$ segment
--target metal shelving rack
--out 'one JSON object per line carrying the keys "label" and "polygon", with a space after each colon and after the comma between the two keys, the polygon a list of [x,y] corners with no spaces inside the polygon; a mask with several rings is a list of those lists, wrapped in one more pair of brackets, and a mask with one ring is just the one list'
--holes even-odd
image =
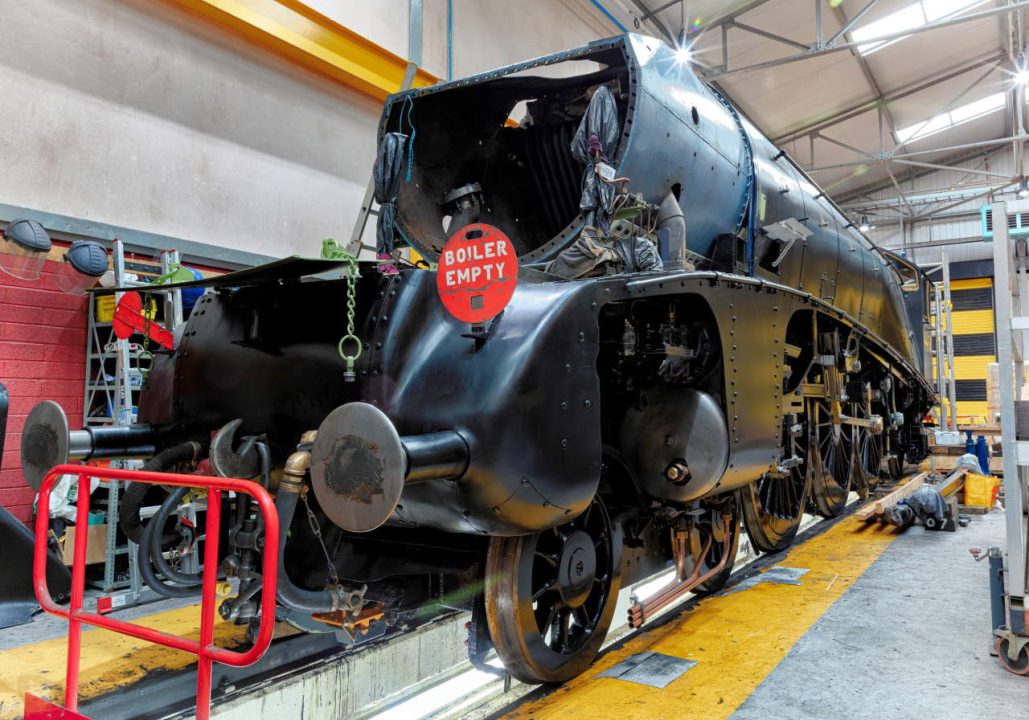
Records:
{"label": "metal shelving rack", "polygon": [[1009,237],[1007,219],[1008,214],[1029,212],[1029,201],[1022,200],[1005,203],[995,203],[992,207],[995,311],[997,327],[997,350],[1004,477],[1006,540],[1003,568],[1003,606],[996,607],[1003,612],[1004,625],[993,632],[1016,647],[1029,643],[1027,595],[1029,596],[1027,559],[1029,555],[1027,521],[1029,493],[1029,441],[1018,441],[1019,431],[1029,436],[1029,428],[1017,428],[1016,395],[1024,385],[1024,359],[1029,348],[1029,295],[1029,261],[1024,240],[1013,243]]}
{"label": "metal shelving rack", "polygon": [[[118,339],[113,332],[113,323],[97,321],[95,300],[89,302],[85,383],[83,412],[85,426],[130,425],[136,420],[136,394],[141,388],[144,369],[140,364],[140,347],[126,339]],[[130,541],[120,546],[117,541],[117,521],[120,497],[125,485],[118,480],[107,483],[108,497],[106,501],[107,523],[103,580],[99,587],[105,594],[120,591],[114,599],[119,607],[139,603],[143,587],[137,564],[136,544]],[[180,290],[163,289],[145,282],[128,280],[123,242],[114,239],[112,253],[116,287],[140,287],[162,295],[165,323],[172,329],[182,322],[183,316]],[[179,253],[173,249],[160,254],[160,272],[167,273],[180,262]],[[116,579],[116,562],[119,555],[128,555],[128,580]],[[197,559],[195,553],[186,558],[185,571],[196,572]],[[106,403],[107,414],[95,414],[99,403]],[[119,292],[114,297],[116,305],[124,294]],[[113,362],[113,372],[107,372]]]}

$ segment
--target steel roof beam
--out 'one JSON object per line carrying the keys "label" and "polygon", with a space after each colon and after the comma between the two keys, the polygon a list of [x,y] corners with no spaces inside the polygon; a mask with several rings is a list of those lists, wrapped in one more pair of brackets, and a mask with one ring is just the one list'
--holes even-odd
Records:
{"label": "steel roof beam", "polygon": [[794,55],[765,61],[737,68],[729,68],[715,71],[704,76],[710,79],[778,66],[871,44],[897,40],[938,29],[957,25],[1022,9],[1029,6],[1029,0],[1021,0],[1013,4],[972,13],[953,18],[932,22],[909,30],[892,32],[857,42],[853,41],[814,49]]}
{"label": "steel roof beam", "polygon": [[773,142],[777,144],[787,143],[843,122],[875,109],[881,105],[896,101],[930,88],[988,64],[998,64],[1008,56],[1002,52],[956,66],[928,79],[887,94],[881,95],[854,105],[830,117],[819,120],[797,129],[773,138]]}

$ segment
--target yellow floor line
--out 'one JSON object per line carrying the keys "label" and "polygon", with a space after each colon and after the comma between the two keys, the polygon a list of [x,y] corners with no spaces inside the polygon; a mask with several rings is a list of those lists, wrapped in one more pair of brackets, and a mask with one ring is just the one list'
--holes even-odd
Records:
{"label": "yellow floor line", "polygon": [[[749,696],[815,622],[831,607],[897,537],[893,529],[848,518],[829,530],[792,550],[778,565],[809,570],[797,586],[762,583],[743,591],[703,601],[682,617],[662,627],[646,631],[599,659],[587,673],[540,699],[527,703],[505,717],[512,719],[538,720],[577,718],[635,720],[663,718],[716,720],[729,717]],[[664,690],[597,675],[633,654],[650,650],[699,662]]]}
{"label": "yellow floor line", "polygon": [[[80,673],[80,699],[99,696],[135,682],[155,671],[181,669],[195,663],[195,657],[183,652],[154,645],[106,630],[95,628],[83,632]],[[15,718],[22,714],[24,693],[29,692],[63,704],[67,639],[66,633],[58,638],[0,651],[0,718]],[[133,622],[144,626],[195,639],[199,637],[199,605],[147,615]],[[219,621],[215,627],[216,643],[223,647],[235,648],[243,642],[246,628]]]}

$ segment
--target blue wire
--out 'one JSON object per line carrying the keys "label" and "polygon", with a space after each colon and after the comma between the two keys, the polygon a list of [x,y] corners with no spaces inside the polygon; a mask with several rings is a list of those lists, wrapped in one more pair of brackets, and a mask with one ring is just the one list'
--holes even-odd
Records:
{"label": "blue wire", "polygon": [[415,160],[414,146],[416,130],[411,119],[411,111],[413,107],[413,100],[411,96],[407,95],[404,100],[404,106],[401,111],[400,119],[402,124],[406,111],[407,123],[410,129],[408,140],[407,167],[405,181],[406,184],[410,184]]}
{"label": "blue wire", "polygon": [[615,18],[609,10],[597,0],[591,0],[592,4],[602,12],[621,32],[625,33],[629,32],[625,26]]}

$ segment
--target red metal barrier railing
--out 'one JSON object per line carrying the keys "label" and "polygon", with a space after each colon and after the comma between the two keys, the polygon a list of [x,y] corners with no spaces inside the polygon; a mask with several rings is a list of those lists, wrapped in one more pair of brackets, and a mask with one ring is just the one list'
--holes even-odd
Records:
{"label": "red metal barrier railing", "polygon": [[[272,498],[262,486],[248,480],[203,476],[89,467],[78,465],[61,465],[52,469],[43,480],[39,493],[33,566],[35,595],[43,610],[69,620],[65,705],[67,710],[77,712],[82,623],[102,628],[198,656],[197,720],[208,720],[210,712],[212,664],[216,662],[237,667],[253,664],[263,656],[271,641],[274,624],[279,535],[278,515]],[[103,480],[116,480],[175,486],[207,488],[207,512],[201,599],[200,637],[197,641],[82,610],[84,596],[88,517],[89,513],[90,481],[94,477]],[[246,493],[256,500],[264,520],[263,578],[260,627],[252,647],[244,652],[232,651],[213,645],[222,493],[227,491]],[[76,533],[72,570],[71,600],[67,609],[52,602],[46,580],[47,544],[50,493],[54,484],[63,475],[78,476],[78,495],[76,511],[76,527],[84,530]]]}

